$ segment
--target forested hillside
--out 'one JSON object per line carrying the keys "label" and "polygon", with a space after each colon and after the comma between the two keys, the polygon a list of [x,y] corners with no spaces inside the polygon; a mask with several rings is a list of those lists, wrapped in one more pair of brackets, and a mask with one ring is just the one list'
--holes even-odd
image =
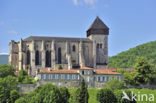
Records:
{"label": "forested hillside", "polygon": [[148,58],[148,60],[154,61],[155,64],[156,62],[156,41],[152,41],[154,42],[149,42],[138,46],[130,49],[127,51],[122,52],[119,54],[115,56],[110,57],[109,60],[109,67],[122,68],[129,68],[133,67],[133,66],[135,63],[136,58],[139,56],[143,56]]}
{"label": "forested hillside", "polygon": [[0,55],[0,64],[8,64],[8,55]]}

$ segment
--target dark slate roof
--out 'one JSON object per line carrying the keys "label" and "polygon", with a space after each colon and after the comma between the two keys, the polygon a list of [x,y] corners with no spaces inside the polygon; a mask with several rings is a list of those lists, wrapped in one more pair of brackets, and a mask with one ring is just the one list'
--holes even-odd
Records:
{"label": "dark slate roof", "polygon": [[26,41],[34,41],[32,40],[39,41],[41,40],[46,41],[53,41],[51,40],[60,41],[92,41],[90,39],[86,38],[74,38],[60,37],[53,37],[39,36],[31,36],[23,40]]}
{"label": "dark slate roof", "polygon": [[97,16],[93,23],[92,24],[89,28],[88,30],[93,29],[109,29],[99,17]]}

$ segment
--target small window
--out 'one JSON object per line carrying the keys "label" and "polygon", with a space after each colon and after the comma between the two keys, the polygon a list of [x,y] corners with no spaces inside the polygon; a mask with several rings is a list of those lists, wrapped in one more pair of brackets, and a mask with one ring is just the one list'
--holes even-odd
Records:
{"label": "small window", "polygon": [[76,49],[75,45],[73,45],[72,50],[74,53],[76,50]]}
{"label": "small window", "polygon": [[96,81],[96,77],[94,77],[94,81]]}
{"label": "small window", "polygon": [[78,80],[78,75],[75,75],[75,79]]}
{"label": "small window", "polygon": [[41,78],[43,81],[44,78],[44,74],[41,74]]}
{"label": "small window", "polygon": [[82,71],[82,75],[84,75],[84,71]]}
{"label": "small window", "polygon": [[106,77],[106,81],[109,81],[109,77],[107,75]]}
{"label": "small window", "polygon": [[70,80],[72,80],[72,74],[69,75]]}
{"label": "small window", "polygon": [[105,77],[103,77],[102,81],[105,81]]}
{"label": "small window", "polygon": [[49,79],[49,74],[46,74],[46,79]]}
{"label": "small window", "polygon": [[99,44],[97,44],[97,48],[99,48]]}
{"label": "small window", "polygon": [[53,74],[52,77],[52,79],[55,79],[55,74]]}
{"label": "small window", "polygon": [[102,48],[102,44],[100,44],[100,48]]}
{"label": "small window", "polygon": [[98,81],[100,81],[100,75],[98,78]]}
{"label": "small window", "polygon": [[68,79],[68,75],[66,73],[65,75],[65,79]]}
{"label": "small window", "polygon": [[58,77],[58,79],[61,79],[61,74],[59,74]]}

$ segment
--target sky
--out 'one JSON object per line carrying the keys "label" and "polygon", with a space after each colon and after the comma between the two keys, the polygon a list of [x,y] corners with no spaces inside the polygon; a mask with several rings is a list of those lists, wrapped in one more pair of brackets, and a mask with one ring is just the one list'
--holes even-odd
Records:
{"label": "sky", "polygon": [[86,38],[86,31],[98,15],[103,21],[110,29],[109,40],[109,56],[114,56],[121,52],[129,49],[141,44],[152,41],[156,41],[156,0],[0,0],[0,54],[9,53],[9,42],[12,40],[19,41],[22,37],[22,39],[26,38],[30,36],[38,36],[71,37],[75,37]]}

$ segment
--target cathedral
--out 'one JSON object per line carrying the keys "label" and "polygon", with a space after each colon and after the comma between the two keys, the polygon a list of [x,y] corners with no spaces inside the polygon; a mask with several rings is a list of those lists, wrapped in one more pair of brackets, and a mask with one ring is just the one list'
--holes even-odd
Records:
{"label": "cathedral", "polygon": [[29,75],[31,75],[35,76],[37,72],[41,70],[50,69],[54,70],[60,68],[68,70],[78,69],[82,67],[88,67],[96,69],[102,69],[107,68],[108,60],[108,41],[109,29],[99,17],[96,17],[96,18],[92,24],[86,32],[86,38],[77,38],[57,37],[36,36],[31,36],[27,38],[23,39],[21,39],[18,43],[13,40],[12,40],[9,45],[10,47],[9,64],[13,65],[13,66],[18,68],[19,70],[23,69],[27,71]]}

